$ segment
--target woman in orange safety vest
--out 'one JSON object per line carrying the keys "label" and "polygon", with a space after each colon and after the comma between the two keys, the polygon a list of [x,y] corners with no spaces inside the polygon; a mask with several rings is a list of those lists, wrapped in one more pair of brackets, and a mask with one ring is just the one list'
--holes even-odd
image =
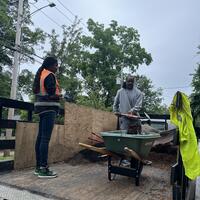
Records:
{"label": "woman in orange safety vest", "polygon": [[56,173],[49,169],[47,161],[48,161],[48,149],[55,120],[57,114],[59,110],[59,106],[60,94],[59,85],[55,74],[58,68],[58,63],[56,58],[52,57],[46,57],[42,65],[38,70],[35,76],[33,87],[33,91],[35,95],[36,99],[34,106],[35,108],[35,114],[39,114],[40,120],[39,125],[39,129],[35,146],[36,162],[36,166],[34,174],[41,178],[53,178],[57,176]]}

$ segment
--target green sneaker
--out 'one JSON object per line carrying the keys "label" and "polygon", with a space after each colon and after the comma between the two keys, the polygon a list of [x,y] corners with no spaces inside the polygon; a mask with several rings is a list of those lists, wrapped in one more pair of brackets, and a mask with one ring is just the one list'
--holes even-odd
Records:
{"label": "green sneaker", "polygon": [[49,168],[47,167],[40,167],[38,175],[39,178],[56,178],[57,177],[57,173],[53,172],[55,171],[49,170]]}
{"label": "green sneaker", "polygon": [[38,175],[39,173],[40,167],[36,167],[34,173],[34,175]]}

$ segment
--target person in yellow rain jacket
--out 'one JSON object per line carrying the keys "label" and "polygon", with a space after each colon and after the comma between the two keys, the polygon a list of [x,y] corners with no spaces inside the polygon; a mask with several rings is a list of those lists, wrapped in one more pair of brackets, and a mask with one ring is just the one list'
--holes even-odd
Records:
{"label": "person in yellow rain jacket", "polygon": [[[193,125],[193,120],[190,107],[190,103],[188,98],[185,94],[181,92],[177,92],[173,99],[172,103],[170,107],[170,118],[171,122],[177,126],[179,130],[179,134],[180,150],[184,167],[185,171],[185,175],[190,179],[192,180],[196,179],[197,176],[200,176],[200,154],[198,148],[197,140],[195,132]],[[177,101],[179,101],[180,99],[180,106],[177,106]]]}

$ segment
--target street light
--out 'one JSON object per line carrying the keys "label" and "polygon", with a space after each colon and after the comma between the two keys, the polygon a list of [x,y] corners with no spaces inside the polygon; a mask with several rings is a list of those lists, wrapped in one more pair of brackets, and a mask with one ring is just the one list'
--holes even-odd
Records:
{"label": "street light", "polygon": [[[56,4],[54,3],[49,3],[49,4],[38,9],[31,13],[28,17],[32,16],[33,15],[37,12],[47,7],[51,7],[51,8],[56,6]],[[21,24],[23,23],[26,18],[24,19],[22,19]]]}
{"label": "street light", "polygon": [[[15,50],[14,55],[13,69],[12,76],[12,82],[10,96],[11,99],[16,99],[17,84],[18,78],[19,64],[20,56],[20,52]],[[15,49],[18,50],[21,44],[21,32],[22,24],[26,18],[23,19],[22,17],[23,15],[23,4],[24,0],[19,0],[18,5],[18,12],[16,30],[15,45]],[[40,8],[36,10],[32,13],[29,16],[29,17],[39,11],[47,7],[54,7],[57,5],[53,3],[49,3],[49,4]],[[13,119],[14,113],[14,109],[12,108],[10,108],[8,112],[8,119]],[[8,137],[11,136],[11,132],[9,135]],[[7,136],[7,132],[6,135]]]}

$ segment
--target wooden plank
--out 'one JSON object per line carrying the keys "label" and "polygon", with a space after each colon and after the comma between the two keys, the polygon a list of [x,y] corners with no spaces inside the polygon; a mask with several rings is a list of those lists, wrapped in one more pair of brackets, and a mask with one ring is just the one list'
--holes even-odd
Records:
{"label": "wooden plank", "polygon": [[54,127],[50,142],[49,147],[49,163],[64,161],[66,156],[69,154],[68,149],[68,147],[66,145],[65,134],[64,129],[64,125],[59,125],[55,124]]}
{"label": "wooden plank", "polygon": [[37,128],[36,124],[32,123],[30,123],[18,122],[17,124],[15,137],[16,137],[15,159],[14,166],[15,169],[26,168],[24,167],[32,166],[35,164],[34,149],[35,140],[36,138]]}
{"label": "wooden plank", "polygon": [[[38,131],[38,124],[34,123],[29,123],[19,122],[17,123],[16,134],[15,157],[15,169],[21,169],[33,166],[35,166],[35,144]],[[55,125],[53,131],[51,139],[49,146],[49,163],[63,161],[66,153],[67,155],[68,153],[68,148],[66,148],[64,137],[64,126],[62,125]]]}
{"label": "wooden plank", "polygon": [[103,131],[109,131],[116,130],[117,126],[117,117],[111,112],[106,112],[101,110],[93,109],[92,110],[92,132],[97,133],[99,133]]}
{"label": "wooden plank", "polygon": [[65,136],[66,146],[68,149],[71,155],[72,158],[74,154],[75,154],[81,150],[81,148],[78,144],[79,142],[88,143],[88,138],[90,135],[92,131],[92,122],[93,124],[92,115],[92,109],[88,107],[80,106],[77,105],[72,103],[67,103],[66,101],[65,106],[65,120],[64,124],[65,128]]}
{"label": "wooden plank", "polygon": [[65,135],[66,145],[71,153],[71,157],[72,156],[81,150],[81,148],[78,144],[79,142],[83,143],[87,143],[91,144],[91,141],[88,140],[92,132],[97,133],[104,131],[115,130],[117,125],[117,120],[116,116],[112,113],[99,110],[84,106],[79,106],[75,104],[66,102],[65,105]]}

